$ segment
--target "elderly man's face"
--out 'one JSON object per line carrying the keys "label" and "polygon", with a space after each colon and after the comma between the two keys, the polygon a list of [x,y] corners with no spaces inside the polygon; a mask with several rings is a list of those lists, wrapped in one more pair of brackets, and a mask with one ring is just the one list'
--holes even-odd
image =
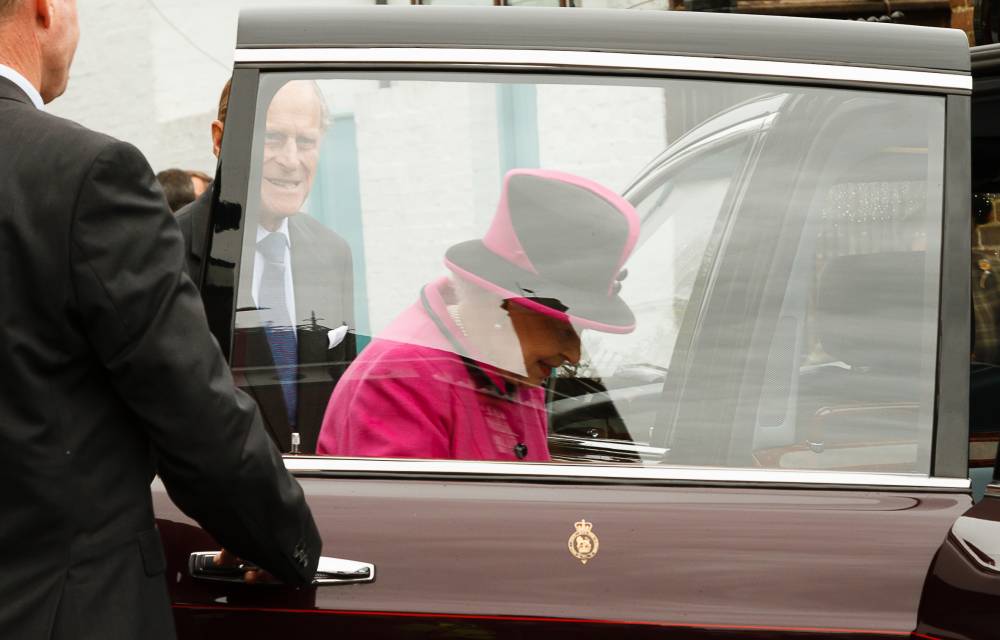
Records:
{"label": "elderly man's face", "polygon": [[263,208],[262,223],[265,227],[280,224],[281,219],[300,212],[312,186],[319,157],[321,139],[323,134],[322,111],[320,100],[312,83],[293,80],[275,94],[267,113],[262,172],[261,197]]}

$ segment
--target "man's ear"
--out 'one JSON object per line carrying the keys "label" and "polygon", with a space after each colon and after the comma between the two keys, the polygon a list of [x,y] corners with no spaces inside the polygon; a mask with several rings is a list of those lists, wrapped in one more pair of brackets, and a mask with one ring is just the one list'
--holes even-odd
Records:
{"label": "man's ear", "polygon": [[213,153],[218,158],[220,154],[224,127],[223,123],[219,120],[214,120],[211,125],[211,132],[213,143]]}
{"label": "man's ear", "polygon": [[53,13],[52,0],[35,0],[34,2],[36,14],[36,19],[39,25],[47,30],[51,26]]}

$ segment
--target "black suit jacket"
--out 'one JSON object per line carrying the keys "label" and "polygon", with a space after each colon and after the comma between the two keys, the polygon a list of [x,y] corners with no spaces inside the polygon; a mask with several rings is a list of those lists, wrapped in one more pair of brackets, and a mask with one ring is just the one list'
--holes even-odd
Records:
{"label": "black suit jacket", "polygon": [[134,147],[37,110],[13,83],[0,78],[0,327],[0,615],[0,635],[6,638],[163,638],[173,636],[162,550],[155,528],[149,486],[156,470],[174,502],[231,550],[258,563],[288,582],[303,583],[311,577],[318,560],[320,540],[301,491],[268,438],[253,401],[236,387],[209,329],[197,291],[183,271],[183,241],[145,158]]}
{"label": "black suit jacket", "polygon": [[[301,453],[314,453],[323,415],[334,386],[356,353],[354,314],[352,253],[348,244],[337,234],[306,214],[289,217],[289,234],[298,344],[298,405],[296,429],[301,435]],[[237,302],[236,328],[231,363],[238,382],[257,400],[269,431],[282,450],[289,451],[292,429],[268,344],[252,296],[253,261],[247,260],[243,266]],[[206,262],[212,189],[208,189],[200,198],[178,211],[177,218],[185,238],[188,272],[197,282]],[[329,348],[329,332],[345,324],[351,330],[339,345]],[[244,254],[254,256],[255,229],[248,229]]]}
{"label": "black suit jacket", "polygon": [[209,229],[212,197],[215,183],[209,184],[199,197],[176,212],[176,219],[182,233],[185,249],[185,270],[189,277],[200,287],[203,269],[208,251]]}

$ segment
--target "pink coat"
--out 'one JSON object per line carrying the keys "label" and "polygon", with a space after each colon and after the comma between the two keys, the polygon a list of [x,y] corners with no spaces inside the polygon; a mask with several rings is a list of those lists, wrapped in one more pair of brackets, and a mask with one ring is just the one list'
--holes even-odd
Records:
{"label": "pink coat", "polygon": [[544,391],[540,388],[511,385],[508,393],[506,383],[490,367],[464,360],[442,331],[442,327],[469,353],[473,353],[446,311],[446,298],[452,294],[446,278],[424,287],[423,299],[407,309],[376,339],[372,341],[341,377],[328,403],[318,441],[317,452],[325,455],[363,457],[549,461]]}

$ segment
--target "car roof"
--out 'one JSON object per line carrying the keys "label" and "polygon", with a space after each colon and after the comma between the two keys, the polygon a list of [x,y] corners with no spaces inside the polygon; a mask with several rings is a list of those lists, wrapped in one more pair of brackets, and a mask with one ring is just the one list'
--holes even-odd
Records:
{"label": "car roof", "polygon": [[969,73],[969,45],[965,34],[959,30],[841,20],[649,10],[485,7],[369,6],[359,7],[248,9],[240,13],[237,43],[238,49],[272,49],[348,47],[411,47],[562,50],[702,56],[834,64],[880,68]]}
{"label": "car roof", "polygon": [[1000,66],[1000,43],[972,47],[970,50],[970,56],[973,71],[992,69]]}

